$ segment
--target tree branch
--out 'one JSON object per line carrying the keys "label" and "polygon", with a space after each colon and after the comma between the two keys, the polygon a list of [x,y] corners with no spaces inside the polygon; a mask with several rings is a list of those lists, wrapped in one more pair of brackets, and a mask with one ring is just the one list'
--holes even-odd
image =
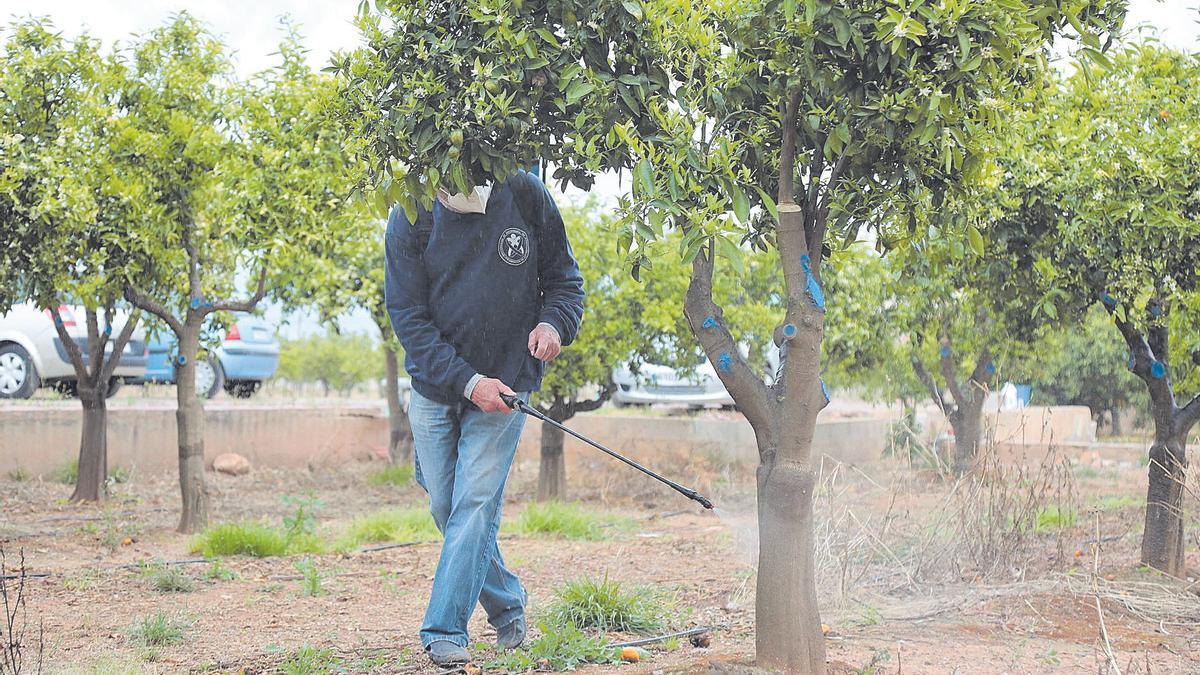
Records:
{"label": "tree branch", "polygon": [[[140,320],[140,309],[135,309],[130,316],[115,340],[113,344],[112,354],[104,363],[98,382],[106,384],[119,364],[124,350],[129,342],[137,324]],[[111,325],[111,318],[108,323]]]}
{"label": "tree branch", "polygon": [[918,357],[913,356],[911,361],[918,378],[926,387],[931,397],[943,415],[948,417],[951,413],[947,406],[940,390],[938,389],[936,381],[932,375],[925,367]]}
{"label": "tree branch", "polygon": [[189,216],[183,230],[182,243],[188,258],[189,297],[198,298],[203,294],[198,251],[191,239],[195,225]]}
{"label": "tree branch", "polygon": [[1187,405],[1180,409],[1177,418],[1177,423],[1181,432],[1186,434],[1200,419],[1200,394],[1197,394]]}
{"label": "tree branch", "polygon": [[88,375],[82,352],[72,336],[67,332],[57,305],[53,305],[47,308],[51,314],[56,333],[63,344],[76,375],[77,380],[86,381]]}
{"label": "tree branch", "polygon": [[779,190],[777,198],[777,204],[794,203],[794,182],[796,147],[796,122],[801,95],[801,91],[797,88],[791,92],[785,107],[781,130],[782,136],[782,145],[780,159],[780,169]]}
{"label": "tree branch", "polygon": [[1165,365],[1169,363],[1169,330],[1166,313],[1161,303],[1156,299],[1150,299],[1147,308],[1148,343],[1154,358],[1161,362]]}
{"label": "tree branch", "polygon": [[603,386],[597,397],[582,401],[577,401],[572,404],[575,412],[577,413],[594,411],[604,405],[612,396],[615,392],[617,386],[611,380]]}
{"label": "tree branch", "polygon": [[995,371],[992,355],[989,348],[984,347],[969,380],[972,392],[972,405],[982,405],[990,388]]}
{"label": "tree branch", "polygon": [[958,409],[965,409],[967,402],[957,381],[956,367],[949,337],[943,337],[941,341],[939,357],[940,369],[947,386]]}
{"label": "tree branch", "polygon": [[1169,405],[1173,411],[1175,404],[1174,394],[1170,385],[1165,361],[1161,362],[1162,368],[1161,376],[1155,376],[1156,356],[1146,339],[1139,330],[1128,321],[1117,314],[1115,306],[1105,306],[1130,350],[1131,370],[1144,382],[1153,401],[1161,406]]}
{"label": "tree branch", "polygon": [[87,335],[86,345],[88,353],[88,378],[94,378],[98,373],[101,367],[104,352],[103,347],[108,339],[101,339],[98,324],[97,310],[85,308],[85,319]]}
{"label": "tree branch", "polygon": [[770,390],[748,365],[737,349],[736,342],[723,321],[723,309],[714,302],[712,293],[713,263],[711,250],[707,253],[702,249],[693,261],[691,278],[686,294],[684,311],[693,332],[699,340],[718,375],[756,431],[762,432],[769,428],[773,404]]}
{"label": "tree branch", "polygon": [[136,307],[161,319],[168,325],[177,336],[181,336],[183,332],[183,326],[180,320],[173,315],[166,307],[151,298],[143,291],[131,283],[127,283],[124,288],[124,296],[126,300]]}
{"label": "tree branch", "polygon": [[252,297],[244,301],[227,301],[217,302],[203,310],[205,314],[220,311],[247,312],[252,312],[265,295],[267,272],[265,263],[260,272],[257,282],[256,289]]}

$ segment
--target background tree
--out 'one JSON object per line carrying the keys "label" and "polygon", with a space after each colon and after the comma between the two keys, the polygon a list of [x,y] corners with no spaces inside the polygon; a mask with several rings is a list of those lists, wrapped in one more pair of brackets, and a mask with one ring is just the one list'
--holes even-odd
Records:
{"label": "background tree", "polygon": [[[819,375],[824,302],[820,278],[826,242],[852,241],[864,222],[888,229],[889,241],[905,235],[895,205],[924,202],[930,189],[955,180],[970,166],[972,133],[985,125],[989,101],[1037,77],[1050,40],[1069,22],[1088,35],[1118,19],[1123,3],[1086,3],[1067,12],[1058,3],[958,2],[897,7],[883,1],[847,6],[835,2],[743,1],[714,5],[666,0],[578,2],[444,0],[419,6],[385,1],[359,20],[367,45],[355,54],[335,57],[334,69],[345,76],[346,113],[360,124],[381,211],[398,200],[413,217],[416,202],[431,203],[439,186],[458,192],[511,173],[536,156],[556,164],[554,177],[587,188],[596,170],[632,168],[634,194],[621,243],[636,278],[652,259],[650,242],[673,230],[681,233],[684,258],[693,268],[684,308],[691,327],[757,435],[761,460],[758,483],[760,542],[756,653],[765,666],[815,674],[826,668],[813,569],[811,498],[817,481],[810,447],[817,413],[826,404]],[[712,293],[716,253],[740,259],[743,240],[761,249],[777,246],[784,284],[786,359],[781,379],[769,388],[743,356]]]}
{"label": "background tree", "polygon": [[[85,35],[67,43],[46,21],[32,19],[12,24],[0,55],[0,239],[0,310],[7,311],[13,302],[32,301],[48,311],[75,375],[71,388],[81,401],[83,415],[76,484],[70,501],[96,501],[105,495],[107,472],[107,395],[118,385],[112,376],[139,320],[139,314],[125,315],[122,328],[113,334],[124,313],[118,303],[127,256],[121,242],[127,221],[135,216],[139,202],[139,175],[109,152],[116,131],[114,101],[125,71],[119,64],[100,55],[97,44]],[[81,345],[69,334],[60,307],[78,302],[83,305],[86,339]]]}
{"label": "background tree", "polygon": [[1003,245],[1030,285],[1043,292],[1036,310],[1039,320],[1054,322],[1084,314],[1084,308],[1098,301],[1111,316],[1128,349],[1127,366],[1145,385],[1155,432],[1150,455],[1146,518],[1141,554],[1143,562],[1172,575],[1184,575],[1183,501],[1187,434],[1200,417],[1200,395],[1181,406],[1176,399],[1177,388],[1195,384],[1195,314],[1200,258],[1200,182],[1200,58],[1152,44],[1131,45],[1096,68],[1081,67],[1013,122],[996,181],[1007,203],[1000,231],[1010,233]]}
{"label": "background tree", "polygon": [[[183,13],[137,42],[130,56],[131,82],[122,96],[126,121],[121,149],[134,156],[142,171],[152,177],[158,218],[138,223],[129,236],[141,260],[125,288],[127,300],[164,321],[179,341],[176,369],[180,477],[183,506],[179,530],[192,533],[208,524],[208,498],[204,478],[202,400],[195,395],[195,366],[201,347],[202,332],[211,316],[226,322],[225,312],[252,312],[267,293],[267,276],[273,262],[286,266],[286,258],[323,237],[335,237],[349,187],[343,141],[338,126],[324,123],[330,89],[328,80],[309,71],[296,35],[290,34],[280,46],[281,65],[244,83],[233,79],[229,52],[193,18]],[[254,279],[242,299],[232,299],[246,274]]]}
{"label": "background tree", "polygon": [[282,343],[277,377],[290,382],[315,382],[321,385],[327,396],[332,390],[348,396],[357,386],[376,381],[384,375],[383,363],[379,355],[382,347],[371,338],[360,334],[340,334],[332,331],[326,335],[313,335],[295,340],[287,340]]}

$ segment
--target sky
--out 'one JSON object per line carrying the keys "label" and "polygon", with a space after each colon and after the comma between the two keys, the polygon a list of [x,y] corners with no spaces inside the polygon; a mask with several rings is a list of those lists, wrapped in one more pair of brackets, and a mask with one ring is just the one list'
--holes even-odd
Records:
{"label": "sky", "polygon": [[[296,24],[309,49],[309,61],[314,68],[325,67],[332,52],[354,48],[360,39],[352,21],[359,0],[0,0],[0,20],[31,15],[49,17],[57,28],[70,37],[85,31],[109,45],[122,42],[165,22],[172,14],[185,10],[202,20],[232,48],[239,74],[248,75],[268,68],[276,62],[275,52],[282,34],[280,18],[286,15]],[[1126,29],[1131,34],[1154,34],[1169,46],[1187,50],[1200,50],[1200,0],[1131,0]],[[281,335],[293,337],[311,332],[316,327],[313,319],[301,315],[289,317],[288,325],[281,327]],[[355,315],[342,320],[343,331],[375,333],[366,315]],[[613,197],[622,190],[614,176],[607,176],[598,182],[594,191]],[[268,309],[267,319],[278,321],[282,319],[277,310]]]}

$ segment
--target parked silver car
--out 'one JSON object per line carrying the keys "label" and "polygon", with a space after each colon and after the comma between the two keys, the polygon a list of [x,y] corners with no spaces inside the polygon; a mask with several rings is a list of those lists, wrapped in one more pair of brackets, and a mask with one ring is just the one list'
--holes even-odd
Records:
{"label": "parked silver car", "polygon": [[[0,315],[0,398],[28,398],[41,386],[53,387],[64,393],[75,394],[76,375],[65,345],[59,338],[49,311],[38,308],[31,303],[15,304],[7,314]],[[125,378],[140,378],[145,372],[148,353],[143,331],[136,329],[121,355],[120,361],[109,384],[108,395],[112,396],[120,387]],[[87,329],[83,319],[84,308],[61,305],[59,311],[67,332],[81,348],[87,364]],[[119,313],[113,325],[114,335],[123,328],[124,315]],[[106,354],[111,354],[112,342],[106,346]]]}
{"label": "parked silver car", "polygon": [[612,399],[616,406],[661,404],[684,405],[694,408],[711,407],[729,407],[734,405],[733,399],[718,377],[711,363],[706,362],[696,368],[691,375],[683,375],[676,369],[663,365],[643,364],[636,375],[627,367],[622,367],[613,372],[613,379],[617,387]]}

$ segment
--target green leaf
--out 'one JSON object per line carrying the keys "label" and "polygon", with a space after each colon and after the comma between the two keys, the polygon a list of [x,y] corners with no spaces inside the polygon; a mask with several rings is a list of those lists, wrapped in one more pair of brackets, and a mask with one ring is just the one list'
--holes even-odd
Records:
{"label": "green leaf", "polygon": [[767,210],[775,221],[777,223],[779,220],[779,215],[777,206],[773,198],[764,190],[756,186],[756,189],[760,196],[762,204]]}
{"label": "green leaf", "polygon": [[566,91],[566,99],[568,104],[572,104],[577,102],[585,96],[595,90],[596,85],[587,80],[578,79],[571,82]]}
{"label": "green leaf", "polygon": [[984,241],[982,235],[974,225],[967,225],[967,231],[968,241],[972,250],[974,251],[977,256],[984,256]]}
{"label": "green leaf", "polygon": [[644,14],[640,3],[635,0],[624,0],[623,5],[627,12],[629,12],[633,17],[639,21],[644,20]]}
{"label": "green leaf", "polygon": [[654,171],[653,166],[649,159],[644,158],[637,163],[636,174],[642,193],[648,197],[653,198],[655,194]]}
{"label": "green leaf", "polygon": [[732,201],[733,210],[739,222],[744,225],[749,223],[749,217],[750,203],[744,191],[738,185],[730,185],[730,194]]}

